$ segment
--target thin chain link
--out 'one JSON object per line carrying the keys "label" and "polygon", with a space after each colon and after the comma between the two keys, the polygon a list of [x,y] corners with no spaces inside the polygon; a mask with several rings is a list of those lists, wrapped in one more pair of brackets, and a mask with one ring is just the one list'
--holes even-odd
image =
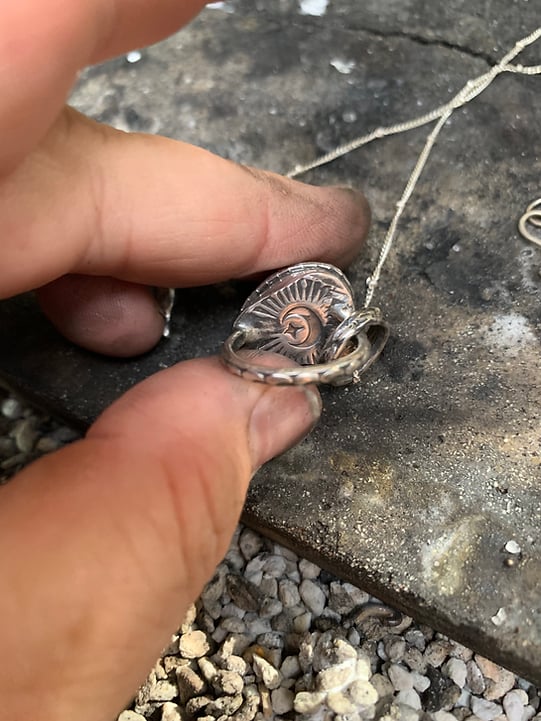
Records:
{"label": "thin chain link", "polygon": [[528,75],[541,75],[541,65],[525,66],[511,62],[527,47],[537,41],[541,36],[541,26],[532,33],[518,41],[488,72],[468,81],[460,91],[447,103],[423,115],[405,122],[386,127],[377,128],[370,133],[355,139],[305,165],[298,165],[288,173],[288,177],[296,177],[345,155],[376,139],[405,132],[433,122],[438,121],[429,134],[400,199],[396,205],[396,210],[382,244],[378,260],[371,277],[367,281],[367,291],[364,306],[369,307],[379,283],[382,270],[394,242],[399,221],[420,177],[440,132],[454,111],[468,103],[485,90],[500,73],[507,72]]}

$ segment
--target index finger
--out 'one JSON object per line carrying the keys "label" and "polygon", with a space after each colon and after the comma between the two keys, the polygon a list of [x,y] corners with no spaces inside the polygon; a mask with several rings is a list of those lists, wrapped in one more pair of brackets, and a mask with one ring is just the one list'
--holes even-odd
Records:
{"label": "index finger", "polygon": [[4,183],[0,183],[0,216],[3,221],[4,236],[0,248],[0,298],[35,288],[68,273],[106,276],[137,283],[174,287],[198,285],[247,276],[309,259],[347,265],[356,254],[367,232],[370,214],[364,196],[351,190],[310,186],[269,173],[243,167],[193,146],[161,137],[122,133],[84,118],[69,110],[47,139]]}
{"label": "index finger", "polygon": [[8,140],[0,146],[0,175],[10,170],[41,140],[60,111],[79,70],[85,66],[133,48],[150,44],[177,30],[197,13],[205,4],[205,0],[2,0],[0,6],[0,138]]}

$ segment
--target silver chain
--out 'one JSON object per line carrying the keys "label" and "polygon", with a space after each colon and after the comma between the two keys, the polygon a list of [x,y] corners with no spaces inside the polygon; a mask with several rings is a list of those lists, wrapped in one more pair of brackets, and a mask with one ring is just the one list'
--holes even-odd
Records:
{"label": "silver chain", "polygon": [[425,125],[438,120],[429,134],[410,176],[400,199],[396,205],[396,210],[382,243],[378,260],[371,275],[367,281],[367,291],[364,303],[365,308],[370,306],[375,292],[378,286],[382,270],[394,242],[399,222],[405,208],[412,195],[440,132],[455,110],[464,106],[480,94],[502,73],[507,72],[525,75],[541,75],[541,65],[527,66],[511,63],[524,49],[538,40],[541,36],[541,26],[533,32],[517,42],[509,52],[487,72],[468,81],[460,91],[447,103],[434,109],[430,112],[405,122],[386,127],[380,127],[339,147],[309,163],[295,166],[287,175],[291,178],[297,177],[311,170],[344,156],[376,139],[405,132]]}

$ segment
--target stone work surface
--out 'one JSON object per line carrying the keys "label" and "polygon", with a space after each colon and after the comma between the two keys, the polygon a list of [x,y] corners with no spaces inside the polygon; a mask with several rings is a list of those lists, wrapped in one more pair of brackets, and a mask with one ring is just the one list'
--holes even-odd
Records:
{"label": "stone work surface", "polygon": [[[444,130],[404,218],[376,300],[390,320],[393,334],[382,359],[360,386],[325,392],[325,414],[317,431],[299,447],[264,468],[253,482],[244,520],[343,577],[536,682],[541,684],[541,461],[539,428],[540,388],[541,255],[515,232],[518,218],[540,191],[539,120],[541,109],[540,79],[507,74],[464,110],[458,111]],[[408,119],[439,105],[539,23],[533,2],[501,0],[462,2],[338,2],[282,0],[273,4],[247,1],[215,4],[187,30],[149,50],[86,71],[72,99],[83,112],[126,129],[157,132],[203,145],[233,160],[284,171],[376,127]],[[129,362],[115,362],[86,354],[64,343],[38,314],[31,296],[0,304],[0,373],[25,394],[82,427],[132,383],[178,360],[216,352],[249,288],[226,285],[213,289],[180,291],[170,338],[148,356]],[[373,232],[366,252],[348,273],[360,301],[386,225],[427,134],[423,129],[378,142],[310,175],[311,182],[357,185],[365,189],[374,210]],[[540,63],[541,51],[534,46],[520,62]]]}

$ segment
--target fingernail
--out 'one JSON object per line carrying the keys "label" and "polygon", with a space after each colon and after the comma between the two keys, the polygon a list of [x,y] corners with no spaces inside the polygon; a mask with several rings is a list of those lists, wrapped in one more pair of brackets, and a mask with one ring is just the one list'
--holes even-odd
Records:
{"label": "fingernail", "polygon": [[262,395],[254,408],[251,416],[249,429],[250,441],[254,470],[272,458],[284,452],[302,440],[312,429],[320,418],[322,407],[321,397],[316,387],[308,386],[290,387],[269,387]]}

